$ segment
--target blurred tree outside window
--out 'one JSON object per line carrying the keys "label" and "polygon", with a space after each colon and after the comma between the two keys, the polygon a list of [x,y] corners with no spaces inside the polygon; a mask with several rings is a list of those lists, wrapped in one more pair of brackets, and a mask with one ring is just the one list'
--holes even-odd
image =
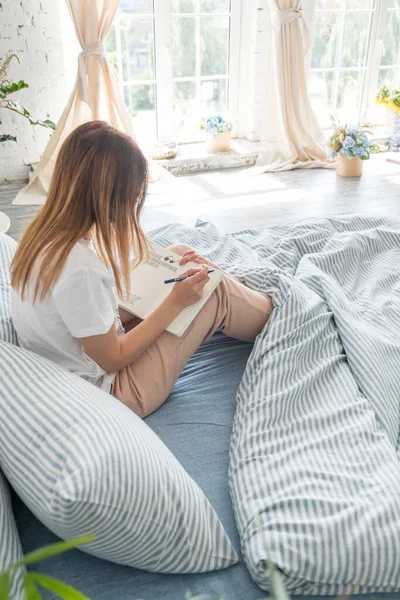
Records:
{"label": "blurred tree outside window", "polygon": [[[155,140],[170,137],[177,142],[188,142],[202,139],[202,133],[199,127],[202,117],[216,110],[226,115],[235,103],[238,92],[237,85],[233,85],[231,78],[232,69],[238,69],[238,65],[232,61],[231,50],[232,43],[239,43],[232,39],[232,5],[236,6],[236,14],[240,15],[241,0],[170,0],[170,13],[165,15],[166,3],[161,0],[120,0],[118,11],[106,41],[106,46],[110,62],[113,66],[126,103],[134,121],[136,134],[142,145],[152,144]],[[170,55],[170,74],[165,70],[165,45]]]}
{"label": "blurred tree outside window", "polygon": [[373,99],[379,87],[385,84],[389,87],[400,86],[400,0],[316,0],[316,5],[312,35],[311,66],[309,80],[309,94],[315,111],[323,128],[330,127],[329,115],[333,115],[343,122],[369,122],[376,126],[384,123],[385,111],[374,104]]}

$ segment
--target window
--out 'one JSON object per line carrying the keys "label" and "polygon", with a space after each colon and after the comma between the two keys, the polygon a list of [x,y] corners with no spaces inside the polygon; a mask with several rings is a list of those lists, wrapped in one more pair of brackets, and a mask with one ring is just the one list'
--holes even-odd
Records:
{"label": "window", "polygon": [[363,122],[368,121],[380,124],[384,118],[382,109],[373,105],[373,98],[378,88],[384,84],[391,86],[399,84],[400,72],[400,0],[316,0],[311,57],[311,68],[309,86],[310,97],[317,115],[323,127],[330,127],[329,115],[333,114],[343,121]]}
{"label": "window", "polygon": [[237,112],[240,20],[241,0],[120,0],[118,11],[106,43],[110,61],[114,66],[129,112],[133,116],[137,135],[142,144],[151,144],[156,140],[186,142],[202,139],[202,133],[199,128],[201,116],[213,111],[219,111],[235,120]]}
{"label": "window", "polygon": [[379,88],[386,84],[388,88],[400,87],[400,0],[390,0],[387,17],[382,49],[383,50],[379,72],[378,85]]}

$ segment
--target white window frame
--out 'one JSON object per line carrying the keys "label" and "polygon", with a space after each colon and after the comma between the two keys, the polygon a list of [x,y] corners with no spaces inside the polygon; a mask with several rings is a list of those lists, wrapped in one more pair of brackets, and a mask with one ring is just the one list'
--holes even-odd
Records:
{"label": "white window frame", "polygon": [[[343,68],[336,66],[332,68],[317,68],[311,69],[311,57],[310,62],[309,71],[318,72],[322,72],[359,71],[364,70],[359,115],[359,119],[361,123],[367,122],[369,104],[376,93],[377,89],[382,56],[384,51],[384,35],[389,13],[397,9],[389,9],[389,0],[376,0],[372,9],[355,9],[351,10],[347,9],[347,0],[344,9],[327,11],[317,11],[316,6],[317,0],[313,0],[313,15],[314,19],[313,35],[315,35],[315,15],[321,12],[343,13],[345,18],[346,14],[353,12],[372,12],[372,20],[369,37],[367,44],[367,54],[365,66],[364,68],[353,67]],[[337,57],[340,57],[343,46],[344,30],[342,26],[339,31],[339,38],[337,50]],[[339,77],[335,77],[335,87],[332,94],[336,101],[338,93]],[[400,83],[400,65],[399,70],[398,83]]]}
{"label": "white window frame", "polygon": [[[157,123],[156,128],[158,140],[162,142],[174,140],[173,123],[173,81],[192,81],[194,77],[173,78],[172,61],[172,13],[171,0],[153,0],[154,14],[137,14],[132,18],[153,18],[154,39],[155,79],[135,81],[124,81],[121,54],[121,32],[119,28],[119,18],[117,13],[115,18],[118,82],[122,89],[128,85],[144,85],[148,84],[156,86],[156,113]],[[226,79],[228,83],[227,95],[228,99],[227,113],[233,118],[232,136],[236,136],[239,131],[238,119],[239,101],[239,84],[241,21],[242,7],[243,0],[230,0],[230,24],[228,58],[228,75],[219,75],[201,76],[199,55],[196,60],[197,70],[196,77],[197,93],[198,95],[201,80],[215,80]],[[210,16],[225,16],[229,13],[206,13]],[[196,36],[200,35],[199,19],[197,19],[197,27]],[[184,140],[180,143],[190,142],[195,140]]]}

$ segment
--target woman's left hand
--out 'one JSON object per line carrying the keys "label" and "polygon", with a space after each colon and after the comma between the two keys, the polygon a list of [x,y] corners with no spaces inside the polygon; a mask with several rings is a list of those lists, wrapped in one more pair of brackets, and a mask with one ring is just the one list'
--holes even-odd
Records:
{"label": "woman's left hand", "polygon": [[207,259],[202,256],[199,254],[194,250],[191,250],[184,253],[180,261],[179,262],[180,265],[184,265],[189,262],[193,262],[199,264],[207,264]]}

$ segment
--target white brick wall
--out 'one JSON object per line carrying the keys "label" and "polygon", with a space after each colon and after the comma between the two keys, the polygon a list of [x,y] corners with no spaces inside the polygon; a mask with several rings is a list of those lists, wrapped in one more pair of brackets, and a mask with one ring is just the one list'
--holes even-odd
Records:
{"label": "white brick wall", "polygon": [[[69,19],[64,6],[64,0],[0,0],[0,57],[4,57],[8,51],[17,51],[21,64],[13,61],[9,71],[10,78],[17,81],[23,79],[29,84],[29,88],[15,94],[15,100],[26,107],[34,117],[44,119],[48,116],[56,123],[68,98],[71,82],[66,76],[66,68],[63,47],[64,40],[61,29],[61,19]],[[17,136],[18,142],[8,142],[0,144],[0,181],[5,178],[13,179],[27,177],[29,164],[38,160],[50,136],[49,130],[37,126],[33,127],[21,116],[0,108],[1,132]]]}

